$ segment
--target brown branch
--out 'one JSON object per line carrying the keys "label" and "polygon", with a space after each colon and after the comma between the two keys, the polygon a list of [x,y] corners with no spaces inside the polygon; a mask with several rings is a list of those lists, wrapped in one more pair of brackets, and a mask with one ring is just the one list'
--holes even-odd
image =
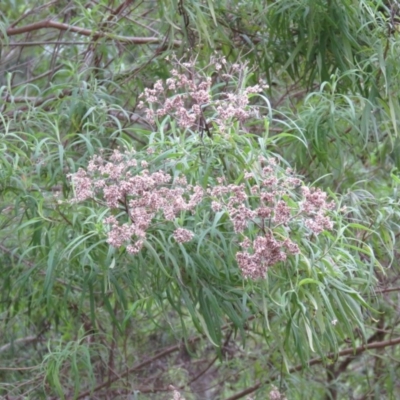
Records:
{"label": "brown branch", "polygon": [[40,365],[36,366],[28,367],[0,367],[0,371],[30,371],[35,369],[39,369],[40,367]]}
{"label": "brown branch", "polygon": [[[50,28],[77,33],[81,35],[91,37],[96,40],[103,37],[109,40],[115,40],[126,43],[133,44],[141,44],[162,43],[164,39],[157,37],[148,37],[122,36],[109,33],[92,31],[92,30],[55,21],[51,20],[44,20],[16,28],[11,27],[5,30],[8,36],[12,36],[37,30]],[[180,41],[175,40],[173,44],[180,45]]]}
{"label": "brown branch", "polygon": [[[324,358],[314,358],[309,361],[308,366],[311,366],[323,363],[327,359],[335,359],[338,357],[349,355],[357,355],[367,350],[383,348],[400,344],[400,337],[394,339],[385,341],[371,343],[360,346],[355,349],[351,348],[344,349],[337,354],[333,353],[328,354],[328,356]],[[263,385],[268,384],[278,379],[279,379],[280,375],[276,375],[264,381],[259,382],[252,386],[245,389],[224,400],[236,400],[240,399],[249,394],[253,393]],[[303,363],[289,369],[288,373],[296,372],[302,370],[304,367]]]}
{"label": "brown branch", "polygon": [[35,46],[56,45],[84,45],[88,44],[88,41],[66,41],[50,40],[48,41],[40,41],[20,42],[13,42],[9,43],[8,47],[25,46]]}
{"label": "brown branch", "polygon": [[39,340],[39,337],[37,336],[28,336],[24,338],[20,338],[15,340],[0,347],[0,353],[7,351],[14,346],[21,345],[26,345]]}
{"label": "brown branch", "polygon": [[375,291],[375,293],[379,294],[392,292],[396,291],[400,291],[400,287],[394,287],[392,288],[380,289]]}
{"label": "brown branch", "polygon": [[33,103],[33,105],[39,105],[43,103],[45,101],[44,98],[39,97],[19,96],[13,97],[15,96],[10,95],[6,95],[6,96],[1,98],[1,100],[5,102],[18,103]]}
{"label": "brown branch", "polygon": [[[6,29],[6,33],[8,36],[12,36],[24,33],[42,29],[47,28],[52,28],[62,30],[69,31],[92,37],[96,35],[92,31],[88,29],[70,25],[50,20],[41,21],[26,25],[21,27],[15,28],[11,28]],[[95,36],[97,37],[101,37],[101,32]]]}
{"label": "brown branch", "polygon": [[11,27],[13,27],[26,18],[30,15],[32,15],[43,9],[55,4],[58,4],[56,3],[60,1],[58,0],[54,0],[35,8],[29,10],[23,14],[16,20],[11,24]]}
{"label": "brown branch", "polygon": [[130,6],[131,3],[133,3],[133,0],[125,0],[124,2],[119,5],[116,9],[111,12],[107,20],[107,22],[111,21],[114,17],[119,15],[120,14],[126,9]]}

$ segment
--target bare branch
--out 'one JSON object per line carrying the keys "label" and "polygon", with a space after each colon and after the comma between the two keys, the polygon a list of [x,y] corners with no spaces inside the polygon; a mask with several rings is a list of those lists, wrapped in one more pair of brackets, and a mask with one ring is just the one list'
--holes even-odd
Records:
{"label": "bare branch", "polygon": [[[157,37],[127,37],[104,32],[96,32],[88,29],[51,20],[44,20],[17,28],[11,28],[6,29],[7,36],[12,36],[37,30],[50,28],[77,33],[81,35],[91,37],[96,40],[103,37],[109,40],[114,40],[130,44],[143,44],[162,43],[165,38]],[[180,45],[180,41],[175,40],[174,45]]]}
{"label": "bare branch", "polygon": [[36,341],[39,339],[38,336],[28,336],[24,338],[17,339],[11,342],[0,347],[0,354],[7,351],[14,346],[19,345],[26,345]]}
{"label": "bare branch", "polygon": [[391,292],[400,291],[400,287],[395,287],[391,288],[381,289],[374,291],[378,294],[387,293]]}
{"label": "bare branch", "polygon": [[56,45],[86,45],[89,43],[86,41],[63,41],[51,40],[49,41],[41,41],[21,42],[15,42],[9,43],[9,47],[24,46],[35,46]]}

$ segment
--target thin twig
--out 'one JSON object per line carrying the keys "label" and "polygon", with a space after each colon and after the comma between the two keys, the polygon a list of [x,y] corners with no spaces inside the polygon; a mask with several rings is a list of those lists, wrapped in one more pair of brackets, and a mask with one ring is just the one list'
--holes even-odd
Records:
{"label": "thin twig", "polygon": [[399,291],[400,291],[400,287],[392,287],[394,288],[390,288],[375,290],[375,293],[379,294],[392,292]]}
{"label": "thin twig", "polygon": [[36,341],[40,339],[39,338],[38,336],[28,336],[24,338],[20,338],[15,340],[0,347],[0,354],[7,351],[14,346],[19,345],[26,345]]}
{"label": "thin twig", "polygon": [[[25,46],[36,46],[55,45],[86,45],[89,43],[89,39],[88,41],[64,41],[54,40],[50,40],[48,41],[39,41],[19,42],[13,42],[8,44],[8,47]],[[109,44],[112,45],[112,43]]]}
{"label": "thin twig", "polygon": [[[105,38],[109,40],[114,40],[126,43],[140,45],[145,44],[160,43],[164,42],[164,38],[158,37],[147,37],[125,36],[116,35],[111,33],[91,31],[93,30],[51,20],[44,20],[16,28],[11,28],[6,29],[6,33],[8,36],[12,36],[43,29],[55,29],[77,33],[81,35],[91,37],[96,40],[100,38]],[[174,40],[173,44],[180,47],[181,42],[177,40]]]}

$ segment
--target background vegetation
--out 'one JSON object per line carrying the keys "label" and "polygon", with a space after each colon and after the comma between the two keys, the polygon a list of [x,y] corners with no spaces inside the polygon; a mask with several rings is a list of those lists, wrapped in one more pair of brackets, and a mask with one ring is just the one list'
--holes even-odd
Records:
{"label": "background vegetation", "polygon": [[[233,0],[93,1],[66,0],[0,1],[0,274],[1,296],[0,395],[7,399],[207,399],[394,399],[400,397],[399,223],[400,119],[400,3],[393,1],[313,0],[237,1]],[[137,151],[132,157],[152,173],[162,171],[175,180],[185,175],[187,183],[210,191],[192,210],[181,210],[169,221],[160,211],[151,222],[140,253],[130,254],[127,241],[117,248],[107,243],[110,226],[103,220],[112,214],[123,223],[129,222],[128,202],[111,209],[101,193],[80,200],[74,173],[87,170],[94,155],[109,160],[115,149]],[[268,228],[249,222],[242,233],[235,230],[227,208],[213,209],[211,191],[220,185],[242,185],[249,198],[244,203],[248,209],[256,209],[261,195],[250,187],[266,187],[263,169],[269,164],[276,181],[271,209],[281,200],[290,207],[293,217],[286,226],[270,216]],[[264,278],[250,280],[243,275],[237,257],[244,236],[253,239],[268,232],[278,239],[290,238],[299,247],[283,260],[270,264]],[[334,204],[327,214],[334,226],[317,234],[298,215],[305,200],[302,186],[320,188]],[[151,115],[180,95],[193,123],[182,125],[182,107]],[[192,240],[179,244],[173,234],[179,226],[194,232]],[[188,81],[179,88],[155,89],[175,76]],[[201,81],[206,85],[207,102],[195,101]],[[293,178],[302,179],[294,185],[284,183]]]}

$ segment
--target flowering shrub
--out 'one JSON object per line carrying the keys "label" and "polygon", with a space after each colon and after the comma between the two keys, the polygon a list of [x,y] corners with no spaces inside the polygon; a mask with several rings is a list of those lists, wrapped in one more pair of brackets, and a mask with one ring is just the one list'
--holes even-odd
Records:
{"label": "flowering shrub", "polygon": [[[279,174],[276,160],[260,158],[258,171],[245,173],[247,185],[224,184],[221,178],[218,185],[207,188],[207,192],[201,187],[188,184],[184,176],[173,180],[171,175],[162,170],[150,172],[151,164],[144,160],[138,161],[135,157],[135,153],[115,150],[107,161],[101,156],[93,156],[86,171],[81,168],[72,178],[75,185],[75,201],[82,201],[92,198],[105,205],[111,210],[120,210],[128,217],[129,222],[120,222],[120,218],[113,214],[105,218],[104,222],[111,227],[108,233],[108,243],[114,247],[126,246],[126,250],[132,254],[137,254],[142,248],[147,232],[152,226],[174,221],[177,215],[184,211],[196,212],[196,207],[208,197],[212,212],[226,211],[232,223],[233,231],[241,238],[239,245],[243,251],[237,251],[236,260],[245,278],[256,279],[265,277],[267,268],[287,259],[287,255],[299,254],[300,247],[290,237],[291,229],[306,229],[318,236],[325,229],[332,229],[333,223],[326,214],[336,206],[333,202],[327,203],[327,194],[320,190],[302,186],[300,179],[293,177],[289,171]],[[192,240],[194,233],[187,229],[180,227],[174,230],[173,236],[177,243],[184,243]],[[292,190],[301,186],[302,198],[294,198]]]}
{"label": "flowering shrub", "polygon": [[[176,179],[173,183],[171,176],[163,171],[149,172],[147,160],[137,161],[134,153],[115,150],[107,161],[101,156],[93,156],[86,171],[82,169],[72,176],[75,186],[75,201],[83,201],[90,198],[96,199],[112,210],[120,210],[125,212],[130,221],[122,224],[114,214],[108,217],[103,221],[111,226],[108,236],[108,243],[116,248],[125,245],[129,253],[136,254],[141,250],[146,233],[154,219],[162,215],[166,221],[173,221],[176,215],[182,211],[192,211],[203,197],[203,189],[199,186],[188,185],[184,177]],[[175,240],[180,243],[190,241],[193,235],[190,231],[179,227],[174,233]]]}
{"label": "flowering shrub", "polygon": [[[289,170],[279,178],[276,162],[273,158],[268,160],[260,158],[261,164],[269,163],[260,169],[258,173],[247,172],[245,176],[249,182],[254,181],[247,191],[245,185],[218,185],[210,190],[211,195],[219,200],[212,203],[213,210],[219,210],[224,206],[228,213],[236,233],[243,233],[244,239],[239,243],[243,251],[236,253],[236,259],[244,277],[255,279],[264,277],[268,267],[285,260],[288,254],[296,254],[300,252],[299,246],[290,239],[290,227],[306,227],[312,232],[317,235],[326,229],[331,230],[334,224],[326,214],[335,207],[335,203],[326,201],[327,194],[318,189],[301,186],[302,199],[294,199],[290,190],[301,185],[300,179],[292,177]],[[247,198],[253,199],[253,206],[249,207],[246,203]],[[250,239],[249,234],[252,230],[257,232],[254,239]],[[250,225],[256,228],[249,229]]]}
{"label": "flowering shrub", "polygon": [[212,85],[213,81],[210,76],[205,77],[195,70],[195,61],[182,63],[174,58],[175,67],[171,72],[172,77],[167,79],[165,83],[161,80],[157,81],[152,88],[146,88],[139,98],[143,99],[139,104],[139,108],[144,109],[147,119],[153,123],[158,119],[167,115],[176,120],[179,127],[183,129],[204,130],[209,131],[209,122],[214,122],[220,132],[224,132],[226,127],[230,125],[232,121],[244,122],[254,114],[249,106],[249,96],[263,91],[267,86],[263,83],[252,86],[243,87],[243,82],[239,82],[236,86],[236,90],[231,90],[228,83],[238,76],[243,81],[243,73],[246,68],[244,64],[235,64],[227,69],[227,63],[224,58],[212,60],[211,64],[215,76],[219,76],[224,83],[224,90],[212,94]]}
{"label": "flowering shrub", "polygon": [[[133,297],[166,310],[166,303],[178,313],[182,326],[177,327],[177,335],[189,336],[186,326],[187,320],[215,346],[223,346],[225,327],[233,327],[245,340],[248,327],[270,341],[280,339],[285,358],[297,354],[302,360],[310,359],[312,351],[324,354],[337,350],[335,336],[352,337],[355,326],[362,332],[365,301],[359,294],[371,281],[362,258],[355,255],[355,246],[347,241],[347,219],[341,218],[335,202],[329,201],[326,193],[319,189],[308,186],[269,151],[268,144],[275,140],[257,129],[261,126],[268,130],[268,121],[256,118],[261,112],[256,102],[262,88],[256,85],[248,90],[245,67],[229,66],[221,61],[209,66],[211,72],[195,68],[193,63],[177,65],[170,79],[146,89],[142,97],[142,111],[154,125],[154,132],[148,132],[146,147],[134,152],[124,136],[117,139],[120,148],[97,154],[71,177],[75,190],[74,202],[91,201],[94,207],[82,207],[82,216],[89,215],[81,236],[73,241],[65,253],[69,257],[74,252],[84,266],[90,258],[89,251],[94,248],[103,255],[106,274],[113,278],[122,276],[124,289],[118,288],[118,295],[124,296],[123,290],[131,291]],[[106,209],[100,214],[108,244],[98,239],[98,205]],[[83,256],[74,248],[80,245],[81,237],[95,242]],[[284,395],[272,390],[269,397],[284,399]],[[211,140],[202,136],[211,131]]]}
{"label": "flowering shrub", "polygon": [[[75,202],[92,198],[108,207],[113,212],[103,221],[110,226],[107,242],[114,247],[126,246],[127,253],[136,254],[142,249],[148,230],[155,226],[174,224],[173,238],[179,243],[190,242],[195,235],[192,231],[183,227],[177,227],[176,218],[183,212],[198,212],[197,207],[204,201],[214,213],[223,210],[229,215],[240,250],[236,254],[236,260],[245,278],[255,279],[264,278],[269,267],[286,260],[287,256],[300,253],[299,245],[291,239],[291,230],[305,229],[317,235],[324,230],[332,229],[332,223],[327,214],[335,205],[326,201],[326,192],[301,185],[301,181],[291,175],[291,171],[281,172],[274,159],[259,158],[258,166],[255,171],[247,171],[244,176],[248,184],[226,184],[223,178],[216,179],[219,183],[205,188],[188,184],[185,175],[174,179],[172,175],[158,168],[142,156],[138,158],[134,152],[115,150],[108,160],[101,156],[93,156],[86,171],[82,169],[72,176],[75,186]],[[214,72],[218,74],[225,83],[225,90],[212,95],[212,79],[196,71],[194,62],[181,63],[174,59],[177,69],[171,70],[172,77],[163,82],[158,80],[152,89],[146,88],[141,97],[140,108],[145,108],[147,118],[152,122],[167,115],[175,119],[180,128],[207,130],[206,111],[221,132],[235,120],[242,122],[251,117],[249,106],[249,95],[263,91],[263,86],[258,85],[247,87],[243,85],[245,65],[235,64],[227,69],[225,59],[213,60]],[[239,74],[239,80],[236,90],[229,90],[229,83],[233,78],[233,74]],[[296,198],[295,187],[301,187],[302,198]],[[154,150],[150,146],[147,153],[150,157]],[[124,219],[118,211],[129,217]]]}
{"label": "flowering shrub", "polygon": [[[112,212],[103,222],[110,226],[107,242],[115,248],[125,246],[129,253],[136,254],[142,249],[148,231],[156,226],[174,226],[173,237],[177,243],[190,242],[194,237],[194,232],[184,227],[179,227],[176,220],[187,212],[218,212],[222,210],[229,216],[239,249],[236,253],[236,261],[244,277],[254,279],[264,278],[269,267],[286,260],[287,256],[300,254],[300,247],[292,238],[292,230],[300,230],[318,235],[324,230],[331,230],[333,225],[327,214],[336,205],[327,202],[327,195],[320,190],[303,186],[300,180],[292,175],[290,170],[283,172],[274,160],[260,157],[254,170],[246,170],[244,176],[246,183],[232,185],[223,178],[217,178],[218,185],[210,184],[206,187],[188,184],[185,176],[175,177],[151,162],[151,158],[155,150],[151,147],[138,157],[134,152],[114,150],[110,157],[93,156],[86,171],[82,169],[72,176],[75,186],[75,201],[83,201],[91,198],[108,207]],[[171,72],[172,77],[164,83],[160,80],[155,83],[154,88],[145,88],[139,107],[144,108],[147,117],[151,123],[167,115],[177,121],[178,126],[184,130],[197,128],[209,132],[206,114],[222,132],[236,121],[243,122],[254,114],[249,106],[249,95],[263,91],[263,85],[246,87],[244,81],[245,65],[235,64],[228,68],[225,59],[212,60],[211,67],[224,83],[224,90],[217,91],[212,88],[212,79],[196,70],[194,62],[181,63],[174,58],[175,67]],[[239,81],[233,89],[229,86],[237,73]],[[296,187],[301,188],[301,197],[296,194]],[[202,211],[196,208],[202,203]]]}
{"label": "flowering shrub", "polygon": [[[145,159],[138,160],[134,153],[115,150],[108,160],[100,156],[92,157],[86,172],[82,168],[72,177],[75,184],[75,201],[81,201],[92,198],[102,203],[112,210],[121,211],[128,217],[127,221],[113,213],[103,221],[110,226],[107,243],[115,247],[125,246],[129,253],[136,254],[142,249],[147,231],[157,224],[175,223],[173,236],[177,243],[189,242],[194,236],[193,232],[183,227],[176,227],[176,217],[183,212],[198,212],[197,206],[207,198],[212,200],[209,206],[214,213],[224,209],[229,216],[241,250],[236,253],[236,260],[245,278],[256,279],[264,277],[269,267],[286,260],[287,256],[300,253],[299,245],[291,239],[291,229],[307,229],[317,235],[326,229],[332,229],[332,223],[327,214],[335,205],[326,201],[326,193],[301,185],[301,181],[291,175],[291,171],[280,172],[274,159],[267,160],[261,156],[257,171],[247,171],[244,176],[249,185],[224,183],[224,179],[218,178],[219,184],[205,188],[188,184],[184,175],[174,180],[169,173],[157,168]],[[212,95],[212,79],[196,71],[194,62],[182,63],[174,59],[178,69],[172,69],[172,77],[163,82],[158,80],[152,89],[146,87],[139,105],[143,109],[146,101],[148,106],[145,110],[148,119],[152,122],[167,115],[175,119],[181,128],[186,129],[196,127],[208,130],[205,114],[206,109],[221,131],[235,120],[242,122],[251,116],[249,109],[249,94],[261,92],[263,87],[259,85],[246,88],[243,84],[245,65],[234,64],[228,71],[225,59],[213,60],[214,72],[220,75],[225,84],[225,91]],[[236,91],[229,90],[229,82],[235,73],[240,76]],[[301,186],[302,197],[296,198],[294,189]],[[150,147],[147,152],[150,156],[155,150]]]}

